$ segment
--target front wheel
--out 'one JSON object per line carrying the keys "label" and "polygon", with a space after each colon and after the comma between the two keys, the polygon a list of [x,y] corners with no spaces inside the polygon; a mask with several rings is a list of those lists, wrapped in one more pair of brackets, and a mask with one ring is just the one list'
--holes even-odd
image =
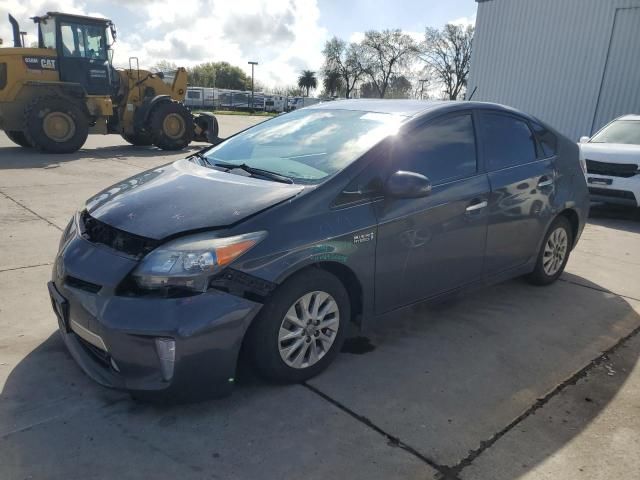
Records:
{"label": "front wheel", "polygon": [[301,382],[315,376],[326,368],[339,352],[345,337],[350,319],[350,303],[348,294],[341,282],[333,275],[323,270],[315,269],[301,272],[288,280],[278,288],[272,297],[265,305],[248,332],[248,352],[257,371],[263,376],[273,381],[285,383]]}
{"label": "front wheel", "polygon": [[547,285],[556,281],[562,273],[568,261],[573,240],[572,230],[569,222],[565,217],[561,216],[554,220],[546,234],[540,251],[537,260],[534,271],[526,277],[532,284],[539,285]]}
{"label": "front wheel", "polygon": [[154,145],[164,150],[180,150],[186,148],[193,139],[194,131],[193,117],[189,111],[181,104],[176,102],[163,102],[153,108],[149,118],[151,137]]}

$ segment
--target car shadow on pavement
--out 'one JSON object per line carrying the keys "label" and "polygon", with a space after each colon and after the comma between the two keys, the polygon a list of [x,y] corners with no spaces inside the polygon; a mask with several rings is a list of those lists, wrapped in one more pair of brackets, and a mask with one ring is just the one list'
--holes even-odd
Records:
{"label": "car shadow on pavement", "polygon": [[[33,149],[18,147],[0,147],[0,169],[53,168],[63,163],[89,158],[96,160],[105,159],[148,158],[175,157],[181,151],[165,151],[153,146],[145,147],[138,147],[130,145],[114,145],[104,147],[84,148],[76,152],[68,154],[52,154],[40,153]],[[186,156],[194,153],[209,145],[207,144],[194,143],[182,151]]]}
{"label": "car shadow on pavement", "polygon": [[[134,478],[135,471],[168,476],[175,471],[183,478],[203,478],[213,472],[217,478],[299,478],[300,467],[307,478],[321,478],[331,472],[337,478],[376,478],[376,474],[358,475],[358,446],[344,440],[357,428],[387,432],[436,464],[453,467],[471,456],[482,453],[483,446],[557,387],[578,379],[575,375],[640,324],[640,316],[624,298],[563,281],[546,288],[534,288],[517,279],[438,305],[420,305],[397,314],[366,334],[368,348],[341,354],[334,365],[306,385],[273,386],[244,374],[231,397],[189,405],[161,406],[134,402],[127,394],[100,387],[85,377],[68,355],[57,332],[24,357],[10,372],[0,395],[0,477],[95,478]],[[544,448],[532,444],[523,473],[560,450],[593,421],[626,381],[629,371],[619,371],[597,398],[577,413],[567,412],[571,428],[560,425],[554,435],[544,439]],[[316,455],[334,461],[343,454],[352,459],[348,472],[327,471],[327,462],[310,469]],[[286,449],[295,449],[297,470],[282,461]],[[385,458],[379,458],[378,468],[383,468]],[[413,477],[426,478],[424,470]]]}

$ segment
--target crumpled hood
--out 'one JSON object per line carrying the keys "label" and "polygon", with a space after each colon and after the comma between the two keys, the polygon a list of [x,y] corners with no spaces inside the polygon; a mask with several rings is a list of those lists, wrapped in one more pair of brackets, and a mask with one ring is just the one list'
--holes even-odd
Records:
{"label": "crumpled hood", "polygon": [[161,239],[182,232],[197,229],[223,227],[228,226],[269,207],[293,197],[303,190],[303,186],[285,184],[232,174],[201,166],[184,158],[164,167],[144,172],[106,189],[88,200],[86,207],[92,217],[121,230],[152,239]]}
{"label": "crumpled hood", "polygon": [[636,145],[621,144],[587,143],[579,144],[581,158],[585,160],[592,160],[601,162],[625,164],[640,164],[640,146]]}

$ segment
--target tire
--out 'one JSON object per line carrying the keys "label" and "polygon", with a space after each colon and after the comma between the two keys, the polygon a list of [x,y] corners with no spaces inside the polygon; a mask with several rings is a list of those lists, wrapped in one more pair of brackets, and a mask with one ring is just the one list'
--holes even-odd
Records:
{"label": "tire", "polygon": [[31,143],[27,139],[23,131],[5,131],[7,137],[14,143],[22,147],[27,148],[32,148]]}
{"label": "tire", "polygon": [[186,148],[193,139],[194,131],[193,118],[191,114],[182,104],[175,102],[163,102],[154,107],[149,116],[149,129],[153,144],[163,150],[180,150]]}
{"label": "tire", "polygon": [[82,106],[75,102],[57,97],[40,97],[33,100],[25,109],[24,126],[24,133],[28,142],[41,152],[60,154],[67,153],[72,153],[80,149],[86,141],[89,129],[88,119],[83,110]]}
{"label": "tire", "polygon": [[141,132],[137,132],[131,135],[126,134],[122,134],[123,139],[132,145],[137,146],[149,146],[153,144],[153,142],[150,135]]}
{"label": "tire", "polygon": [[[281,285],[267,302],[249,329],[246,347],[255,369],[263,378],[280,383],[296,383],[304,381],[323,371],[335,358],[343,344],[350,320],[350,302],[348,293],[341,282],[333,275],[323,270],[314,268],[298,273]],[[317,320],[321,318],[323,323],[302,328],[285,318],[292,311],[296,312],[296,305],[305,295],[309,302],[307,311],[313,311],[314,301],[320,301],[319,309],[325,309],[325,315],[313,317]],[[281,339],[281,330],[290,331],[292,339]],[[287,363],[280,350],[290,349]],[[302,357],[297,367],[293,365],[303,350]],[[301,334],[294,336],[295,332],[300,330]],[[314,351],[319,359],[312,357]],[[324,323],[328,328],[320,329]],[[320,333],[309,333],[314,329]],[[335,314],[331,314],[335,305]],[[328,344],[328,338],[334,339]]]}
{"label": "tire", "polygon": [[571,226],[567,218],[563,216],[558,216],[552,223],[545,235],[533,272],[526,276],[527,280],[532,284],[541,286],[550,284],[556,281],[563,272],[570,255],[571,248],[573,244],[573,236]]}

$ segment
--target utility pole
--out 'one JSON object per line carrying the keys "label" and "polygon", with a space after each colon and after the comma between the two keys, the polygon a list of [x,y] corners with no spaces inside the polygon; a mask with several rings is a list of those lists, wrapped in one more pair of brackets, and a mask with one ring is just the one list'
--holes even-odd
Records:
{"label": "utility pole", "polygon": [[419,81],[421,84],[420,98],[421,100],[423,99],[424,83],[430,81],[427,79],[420,79]]}
{"label": "utility pole", "polygon": [[251,106],[250,110],[253,111],[254,109],[254,67],[259,63],[255,61],[249,61],[248,64],[250,64],[252,69],[251,86]]}

